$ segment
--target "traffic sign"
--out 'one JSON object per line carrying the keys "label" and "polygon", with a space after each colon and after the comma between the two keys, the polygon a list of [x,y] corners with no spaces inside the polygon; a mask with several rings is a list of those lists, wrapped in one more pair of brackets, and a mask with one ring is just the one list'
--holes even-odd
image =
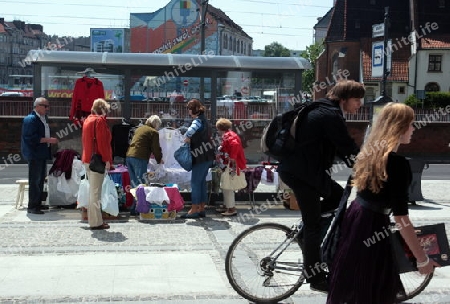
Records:
{"label": "traffic sign", "polygon": [[189,83],[188,80],[184,80],[183,83],[184,86],[188,86]]}

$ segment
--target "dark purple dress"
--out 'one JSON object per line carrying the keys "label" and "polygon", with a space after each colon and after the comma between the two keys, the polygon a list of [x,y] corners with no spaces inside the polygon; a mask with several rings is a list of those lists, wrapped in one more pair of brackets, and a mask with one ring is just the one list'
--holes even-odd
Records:
{"label": "dark purple dress", "polygon": [[[396,294],[403,289],[388,237],[389,216],[364,208],[357,202],[353,201],[346,212],[341,228],[342,236],[330,270],[330,276],[329,280],[330,289],[328,294],[327,303],[332,304],[344,303],[351,304],[391,304],[395,302]],[[358,196],[372,203],[379,203],[391,208],[394,216],[408,215],[408,198],[409,188],[412,178],[409,162],[406,158],[391,151],[388,157],[387,170],[388,178],[380,192],[376,194],[366,190],[358,192]]]}

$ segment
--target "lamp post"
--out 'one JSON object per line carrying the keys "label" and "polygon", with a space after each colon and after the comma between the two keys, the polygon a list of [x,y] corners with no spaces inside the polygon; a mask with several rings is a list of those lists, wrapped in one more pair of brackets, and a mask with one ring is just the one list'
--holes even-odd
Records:
{"label": "lamp post", "polygon": [[389,20],[389,7],[385,7],[384,20],[384,38],[383,45],[384,43],[383,52],[383,74],[381,92],[380,96],[374,100],[370,102],[370,113],[369,126],[366,135],[367,135],[371,125],[376,117],[378,111],[388,102],[392,102],[392,98],[387,95],[386,85],[387,79],[390,73],[390,68],[388,68],[388,44],[389,34],[388,30],[390,21]]}
{"label": "lamp post", "polygon": [[[203,54],[205,50],[205,35],[206,19],[206,15],[208,8],[208,0],[204,0],[200,3],[202,4],[202,8],[200,16],[201,28],[201,44],[200,55],[204,55]],[[199,96],[201,101],[204,102],[204,78],[203,75],[200,79],[200,87]]]}
{"label": "lamp post", "polygon": [[383,51],[384,49],[383,56],[383,76],[382,81],[381,96],[374,100],[372,103],[384,103],[391,102],[392,98],[387,95],[386,88],[387,77],[390,75],[390,68],[388,68],[387,59],[388,61],[388,44],[389,34],[388,30],[390,21],[389,20],[389,7],[385,7],[384,22],[384,46]]}

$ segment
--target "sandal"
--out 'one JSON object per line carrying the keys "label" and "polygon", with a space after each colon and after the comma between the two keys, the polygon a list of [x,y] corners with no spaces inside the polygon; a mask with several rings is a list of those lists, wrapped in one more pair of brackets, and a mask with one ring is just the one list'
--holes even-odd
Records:
{"label": "sandal", "polygon": [[101,230],[108,229],[111,227],[106,223],[104,223],[100,225],[95,227],[90,227],[91,230]]}

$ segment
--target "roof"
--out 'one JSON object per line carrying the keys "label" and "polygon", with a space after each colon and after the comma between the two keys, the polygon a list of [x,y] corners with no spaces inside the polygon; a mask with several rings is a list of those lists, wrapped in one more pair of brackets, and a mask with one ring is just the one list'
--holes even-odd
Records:
{"label": "roof", "polygon": [[[408,46],[406,47],[401,47],[397,49],[393,48],[394,50],[392,54],[392,66],[391,73],[388,78],[390,81],[403,82],[407,82],[409,77],[409,67],[410,47]],[[364,82],[370,81],[374,81],[378,82],[382,80],[382,77],[372,77],[372,38],[362,38],[361,41],[361,46],[363,69],[363,78]]]}
{"label": "roof", "polygon": [[239,31],[240,33],[249,38],[252,39],[247,33],[245,33],[243,29],[238,25],[229,17],[221,10],[209,4],[208,7],[208,13],[218,21],[218,23],[226,24],[226,25]]}
{"label": "roof", "polygon": [[320,28],[327,28],[329,27],[332,14],[333,10],[333,6],[323,17],[319,18],[318,22],[314,26],[313,28],[315,29]]}
{"label": "roof", "polygon": [[426,36],[421,38],[419,44],[420,42],[420,47],[423,49],[450,49],[450,34],[446,34],[448,35],[436,35],[432,37],[430,36]]}
{"label": "roof", "polygon": [[[290,71],[294,71],[306,69],[311,69],[311,63],[304,58],[300,57],[263,57],[241,56],[221,56],[189,54],[166,54],[144,53],[118,53],[68,52],[63,52],[43,50],[31,50],[28,54],[26,61],[46,65],[51,65],[55,66],[59,65],[79,67],[84,69],[87,66],[94,68],[98,67],[117,68],[124,68],[128,67],[138,69],[147,69],[151,68],[155,73],[154,75],[163,74],[169,69],[176,67],[190,65],[192,70],[201,71],[205,71],[211,74],[211,69],[227,71],[234,70],[243,71],[247,70],[258,71],[271,71],[276,72],[277,70]],[[190,72],[185,71],[187,75]]]}
{"label": "roof", "polygon": [[331,11],[330,24],[328,30],[327,36],[326,37],[326,41],[344,41],[346,36],[346,26],[347,4],[347,0],[341,1],[335,1],[334,6]]}

